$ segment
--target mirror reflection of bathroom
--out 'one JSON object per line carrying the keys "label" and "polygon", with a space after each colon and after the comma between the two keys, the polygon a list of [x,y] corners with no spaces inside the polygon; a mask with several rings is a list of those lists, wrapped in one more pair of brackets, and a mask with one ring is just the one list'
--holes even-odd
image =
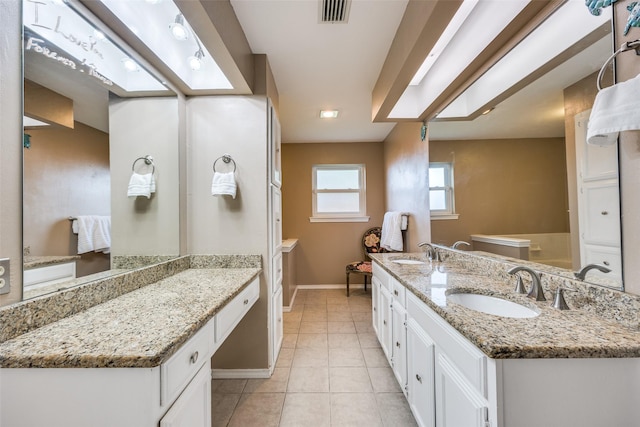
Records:
{"label": "mirror reflection of bathroom", "polygon": [[[116,148],[111,133],[124,140],[123,122],[110,122],[109,109],[119,102],[148,96],[173,97],[171,92],[144,68],[134,63],[122,49],[66,2],[25,0],[24,5],[24,151],[23,209],[24,279],[23,300],[77,283],[120,271],[112,268],[114,243],[111,228],[113,214],[112,193],[116,191],[111,171],[121,163],[130,167],[136,155],[150,154],[137,150],[135,141],[125,141],[128,147]],[[124,150],[128,151],[127,156],[113,157]],[[121,203],[129,203],[124,193]],[[177,122],[177,109],[174,113]]]}
{"label": "mirror reflection of bathroom", "polygon": [[[435,120],[429,123],[430,162],[451,165],[453,171],[456,221],[447,220],[447,215],[432,215],[431,229],[433,242],[450,244],[458,240],[472,240],[473,249],[518,258],[565,269],[567,275],[590,263],[604,264],[612,270],[609,274],[593,271],[589,273],[589,280],[615,288],[622,286],[617,146],[586,146],[586,123],[596,94],[598,73],[613,51],[611,9],[604,9],[600,18],[571,12],[571,8],[584,8],[582,2],[567,2],[564,6],[438,114]],[[607,67],[602,86],[612,85],[613,68]],[[509,91],[509,82],[524,78],[524,83]],[[536,50],[533,41],[544,39],[543,50]],[[518,65],[527,64],[527,71]]]}

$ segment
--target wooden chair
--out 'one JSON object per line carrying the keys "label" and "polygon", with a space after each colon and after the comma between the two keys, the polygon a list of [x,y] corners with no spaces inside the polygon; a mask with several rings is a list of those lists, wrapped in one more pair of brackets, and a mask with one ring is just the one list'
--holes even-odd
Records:
{"label": "wooden chair", "polygon": [[357,261],[347,264],[346,269],[346,292],[348,297],[349,295],[350,274],[358,274],[364,276],[364,288],[366,293],[368,278],[372,278],[372,270],[371,261],[368,260],[368,253],[382,253],[387,251],[380,247],[381,231],[381,227],[374,227],[367,230],[362,237],[363,254],[365,259],[364,261]]}

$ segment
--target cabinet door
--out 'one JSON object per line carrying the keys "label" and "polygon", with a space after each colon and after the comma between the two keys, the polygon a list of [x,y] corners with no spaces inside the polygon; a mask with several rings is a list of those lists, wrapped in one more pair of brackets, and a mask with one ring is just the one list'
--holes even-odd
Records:
{"label": "cabinet door", "polygon": [[271,183],[279,187],[281,186],[282,179],[281,176],[281,130],[279,121],[274,108],[270,105],[269,111],[270,123],[270,156]]}
{"label": "cabinet door", "polygon": [[272,325],[273,344],[272,361],[275,365],[282,344],[283,338],[283,303],[282,286],[280,286],[274,295],[272,305],[273,313],[271,317]]}
{"label": "cabinet door", "polygon": [[485,427],[488,422],[488,404],[472,387],[444,354],[436,350],[435,378],[436,414],[436,426],[441,427]]}
{"label": "cabinet door", "polygon": [[392,333],[391,326],[392,322],[391,313],[391,295],[387,289],[381,286],[380,293],[379,308],[380,310],[379,339],[382,349],[391,365],[392,350],[391,347]]}
{"label": "cabinet door", "polygon": [[281,251],[282,245],[282,213],[281,190],[277,187],[271,184],[271,222],[270,220],[271,234],[270,238],[271,240],[271,255],[272,257]]}
{"label": "cabinet door", "polygon": [[190,383],[175,402],[170,409],[160,421],[160,427],[211,427],[211,372],[209,363],[206,363],[198,372]]}
{"label": "cabinet door", "polygon": [[379,280],[374,276],[372,279],[372,283],[371,287],[372,291],[372,322],[373,328],[379,340],[380,340],[379,328],[380,318],[379,312],[380,312],[379,306],[380,292],[380,288],[381,286]]}
{"label": "cabinet door", "polygon": [[435,388],[434,379],[434,343],[432,340],[413,319],[407,319],[407,351],[408,357],[407,376],[407,383],[408,401],[417,424],[421,427],[435,427],[435,399],[434,392]]}
{"label": "cabinet door", "polygon": [[406,396],[407,384],[407,360],[406,337],[406,309],[395,300],[392,304],[392,359],[393,363],[392,366],[394,374],[403,391]]}

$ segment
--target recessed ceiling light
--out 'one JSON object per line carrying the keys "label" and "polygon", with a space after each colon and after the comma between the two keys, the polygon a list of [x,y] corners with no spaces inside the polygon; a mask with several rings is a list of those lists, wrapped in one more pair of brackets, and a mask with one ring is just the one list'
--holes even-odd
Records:
{"label": "recessed ceiling light", "polygon": [[485,115],[487,115],[488,114],[495,109],[495,107],[491,107],[485,110],[480,114]]}
{"label": "recessed ceiling light", "polygon": [[331,118],[337,118],[339,113],[338,110],[321,110],[320,113],[320,118],[326,119]]}
{"label": "recessed ceiling light", "polygon": [[129,58],[123,58],[122,61],[124,67],[127,71],[131,72],[135,72],[141,70],[136,62]]}

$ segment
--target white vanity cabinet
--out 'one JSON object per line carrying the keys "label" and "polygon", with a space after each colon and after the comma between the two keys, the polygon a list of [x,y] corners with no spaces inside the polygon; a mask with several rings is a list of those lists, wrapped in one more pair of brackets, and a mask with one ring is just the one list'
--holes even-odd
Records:
{"label": "white vanity cabinet", "polygon": [[407,370],[408,374],[407,383],[407,388],[408,392],[407,397],[409,405],[419,427],[435,427],[435,389],[434,366],[435,343],[432,340],[417,323],[414,319],[410,318],[407,321]]}
{"label": "white vanity cabinet", "polygon": [[404,393],[407,394],[407,348],[406,344],[407,338],[406,326],[407,312],[405,308],[405,288],[395,279],[389,277],[389,282],[391,289],[392,298],[391,307],[391,340],[392,346],[391,355],[392,367],[394,374]]}

